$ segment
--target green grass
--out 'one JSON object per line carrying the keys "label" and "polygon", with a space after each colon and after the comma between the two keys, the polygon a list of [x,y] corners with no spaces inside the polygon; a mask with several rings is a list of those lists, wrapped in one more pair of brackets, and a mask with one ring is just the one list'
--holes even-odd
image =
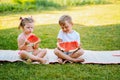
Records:
{"label": "green grass", "polygon": [[[19,23],[19,17],[22,16],[24,17],[32,15],[35,20],[35,28],[34,33],[41,38],[42,41],[40,45],[41,48],[47,48],[54,49],[56,46],[56,39],[58,32],[60,28],[58,24],[58,19],[61,15],[66,14],[72,16],[74,22],[74,26],[73,29],[80,33],[82,46],[85,50],[110,50],[108,51],[115,50],[120,50],[120,14],[119,16],[120,10],[120,6],[117,4],[112,4],[108,5],[96,5],[92,6],[88,5],[89,6],[73,7],[66,9],[68,10],[56,11],[46,11],[41,13],[40,11],[32,12],[34,11],[27,12],[13,13],[9,12],[4,14],[0,14],[0,22],[2,22],[2,24],[0,24],[0,49],[3,50],[9,50],[7,49],[13,50],[17,50],[17,37],[21,32],[21,31],[17,29],[17,27]],[[7,62],[0,62],[0,80],[120,80],[120,75],[119,77],[120,71],[120,65],[108,65],[88,64],[66,64],[62,65],[58,64],[52,65],[54,64],[44,65],[42,64],[38,65],[26,64],[22,62],[17,62],[13,63]]]}
{"label": "green grass", "polygon": [[7,63],[3,62],[5,63],[0,63],[0,79],[3,80],[118,80],[120,79],[119,74],[120,74],[120,70],[119,65],[100,65],[84,64],[68,64],[62,65],[58,64],[52,65],[53,64],[47,65],[27,65],[23,63],[19,62],[13,63]]}
{"label": "green grass", "polygon": [[[0,62],[0,79],[3,80],[120,80],[119,73],[120,75],[120,65],[102,65],[94,64],[96,65],[90,64],[66,64],[62,65],[58,64],[41,65],[43,64],[37,65],[27,64],[20,62],[11,63],[7,62]],[[73,28],[81,34],[81,40],[83,48],[89,50],[120,50],[120,28],[120,24],[103,26],[83,26],[76,24]],[[52,48],[52,49],[56,47],[56,39],[59,28],[60,29],[58,25],[54,24],[52,26],[52,24],[50,25],[39,25],[35,27],[35,31],[34,33],[40,37],[42,41],[40,47],[43,48]],[[0,30],[0,49],[9,49],[16,50],[17,48],[17,35],[22,31],[20,31],[16,28],[12,28],[10,29],[6,29]]]}
{"label": "green grass", "polygon": [[[119,32],[120,28],[120,24],[113,25],[99,26],[82,26],[78,24],[75,24],[73,28],[80,33],[81,37],[81,42],[84,49],[93,50],[119,50],[120,48],[120,30]],[[58,32],[60,28],[59,25],[55,24],[50,24],[52,25],[39,25],[35,27],[35,29],[34,33],[41,38],[42,41],[40,47],[43,48],[52,48],[52,49],[56,47],[56,40]],[[1,33],[0,38],[0,49],[12,49],[16,50],[17,48],[17,37],[19,33],[20,35],[21,31],[16,28],[10,28],[12,29],[8,29],[0,30],[0,35]],[[9,34],[6,34],[7,33]]]}

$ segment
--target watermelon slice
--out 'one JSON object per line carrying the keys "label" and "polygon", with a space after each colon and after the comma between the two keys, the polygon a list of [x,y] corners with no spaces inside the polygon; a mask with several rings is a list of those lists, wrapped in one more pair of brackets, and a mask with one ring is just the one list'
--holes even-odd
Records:
{"label": "watermelon slice", "polygon": [[73,41],[71,42],[62,42],[58,43],[58,47],[62,50],[67,52],[71,52],[76,51],[79,47],[79,45],[77,41]]}
{"label": "watermelon slice", "polygon": [[32,43],[36,42],[40,39],[38,37],[34,35],[30,35],[27,40]]}

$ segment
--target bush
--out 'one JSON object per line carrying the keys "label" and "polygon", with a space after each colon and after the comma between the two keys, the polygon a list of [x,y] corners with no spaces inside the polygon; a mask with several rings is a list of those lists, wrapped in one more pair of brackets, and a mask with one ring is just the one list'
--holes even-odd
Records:
{"label": "bush", "polygon": [[105,4],[108,2],[105,0],[58,0],[60,1],[56,0],[13,0],[13,4],[12,2],[10,3],[1,3],[0,6],[0,12],[4,12],[9,11],[13,12],[31,10],[42,10],[40,9],[45,10],[48,8],[49,10],[52,6],[52,9],[56,9],[64,7],[75,6],[85,5],[98,4]]}

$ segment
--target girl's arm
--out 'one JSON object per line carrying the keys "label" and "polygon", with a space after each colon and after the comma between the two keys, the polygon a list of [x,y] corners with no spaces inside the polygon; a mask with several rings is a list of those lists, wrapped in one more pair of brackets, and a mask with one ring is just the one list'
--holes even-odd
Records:
{"label": "girl's arm", "polygon": [[18,39],[18,46],[19,50],[25,50],[26,49],[28,44],[30,43],[22,39]]}
{"label": "girl's arm", "polygon": [[37,42],[35,42],[33,47],[34,49],[38,49],[39,47],[39,43],[41,42],[40,38]]}

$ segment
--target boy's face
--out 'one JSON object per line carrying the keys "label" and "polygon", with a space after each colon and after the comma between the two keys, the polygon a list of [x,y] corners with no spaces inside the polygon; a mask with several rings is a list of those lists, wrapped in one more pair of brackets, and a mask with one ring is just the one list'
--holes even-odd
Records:
{"label": "boy's face", "polygon": [[63,32],[67,33],[71,32],[73,24],[67,21],[66,20],[64,25],[60,25],[62,30],[63,30]]}
{"label": "boy's face", "polygon": [[33,32],[34,27],[34,23],[26,23],[23,29],[25,33],[29,33]]}

